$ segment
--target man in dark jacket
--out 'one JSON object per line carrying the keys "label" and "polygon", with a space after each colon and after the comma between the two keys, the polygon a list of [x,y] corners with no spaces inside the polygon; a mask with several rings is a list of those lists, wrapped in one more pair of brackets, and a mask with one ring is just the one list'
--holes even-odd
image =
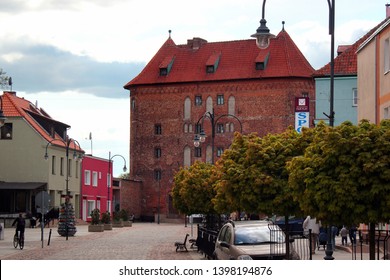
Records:
{"label": "man in dark jacket", "polygon": [[[25,227],[25,218],[24,220],[23,216],[21,212],[17,218],[16,218],[12,224],[13,227],[16,223],[16,228],[15,235],[19,236],[24,235]],[[20,232],[20,235],[18,235],[18,232]]]}

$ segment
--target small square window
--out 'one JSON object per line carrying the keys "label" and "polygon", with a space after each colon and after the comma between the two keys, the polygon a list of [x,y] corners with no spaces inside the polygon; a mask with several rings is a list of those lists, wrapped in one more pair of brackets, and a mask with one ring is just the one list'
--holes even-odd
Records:
{"label": "small square window", "polygon": [[162,133],[162,129],[161,124],[155,124],[155,135],[161,135]]}
{"label": "small square window", "polygon": [[13,124],[11,123],[6,123],[1,127],[0,128],[0,139],[3,140],[12,140],[13,128]]}
{"label": "small square window", "polygon": [[195,157],[201,157],[202,155],[202,151],[200,147],[195,147]]}
{"label": "small square window", "polygon": [[197,106],[201,106],[202,104],[202,97],[198,95],[196,96],[195,97],[195,105]]}
{"label": "small square window", "polygon": [[224,133],[224,125],[219,123],[217,125],[217,133]]}
{"label": "small square window", "polygon": [[217,98],[217,105],[223,105],[224,103],[224,95],[218,95]]}

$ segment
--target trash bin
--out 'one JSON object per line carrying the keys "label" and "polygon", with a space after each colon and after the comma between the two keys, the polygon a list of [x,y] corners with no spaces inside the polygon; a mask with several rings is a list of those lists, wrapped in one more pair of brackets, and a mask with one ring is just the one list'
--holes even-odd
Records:
{"label": "trash bin", "polygon": [[0,223],[0,240],[4,240],[4,223]]}

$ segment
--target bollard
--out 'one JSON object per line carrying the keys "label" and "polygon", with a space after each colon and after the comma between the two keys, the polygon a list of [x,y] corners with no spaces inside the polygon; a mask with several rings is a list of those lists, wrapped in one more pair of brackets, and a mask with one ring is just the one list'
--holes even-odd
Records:
{"label": "bollard", "polygon": [[48,242],[47,246],[51,245],[50,244],[50,241],[51,237],[52,229],[50,229],[49,234]]}

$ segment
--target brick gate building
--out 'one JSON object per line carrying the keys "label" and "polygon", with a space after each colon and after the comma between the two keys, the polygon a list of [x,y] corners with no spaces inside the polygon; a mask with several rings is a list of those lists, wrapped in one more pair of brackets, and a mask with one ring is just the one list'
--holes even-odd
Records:
{"label": "brick gate building", "polygon": [[[124,86],[130,93],[130,187],[139,190],[139,213],[134,213],[145,219],[152,219],[158,215],[161,219],[178,217],[178,213],[173,208],[169,193],[171,188],[174,174],[181,167],[190,165],[197,160],[210,161],[213,157],[216,161],[223,151],[230,146],[235,130],[245,134],[256,132],[261,136],[270,133],[278,133],[295,124],[295,98],[305,96],[314,101],[314,81],[312,77],[314,70],[284,29],[273,39],[267,49],[259,49],[254,39],[222,42],[209,42],[200,38],[194,38],[182,45],[176,45],[170,36],[140,74]],[[214,128],[215,134],[214,157],[211,156],[212,152],[211,133],[212,127],[210,119],[204,117],[207,111],[215,117]],[[194,137],[203,128],[208,138],[198,148],[194,147]],[[314,119],[314,106],[310,106],[310,120]]]}

